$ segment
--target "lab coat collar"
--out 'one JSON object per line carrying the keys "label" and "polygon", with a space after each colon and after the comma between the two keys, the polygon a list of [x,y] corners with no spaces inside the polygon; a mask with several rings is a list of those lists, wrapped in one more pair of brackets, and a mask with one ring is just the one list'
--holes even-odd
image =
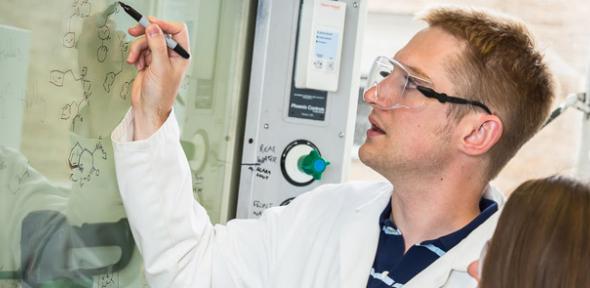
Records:
{"label": "lab coat collar", "polygon": [[[378,244],[379,228],[379,216],[389,201],[394,187],[390,185],[384,185],[381,191],[373,198],[357,206],[353,213],[348,214],[344,218],[340,238],[340,287],[366,287]],[[411,280],[405,287],[441,287],[445,284],[452,270],[465,271],[468,264],[478,256],[483,246],[493,233],[502,207],[506,198],[496,189],[489,185],[485,189],[484,198],[492,200],[498,203],[498,211],[473,231],[460,243]]]}
{"label": "lab coat collar", "polygon": [[352,213],[348,213],[342,220],[344,223],[340,232],[340,251],[339,255],[340,259],[340,287],[366,287],[378,244],[379,228],[379,216],[385,207],[389,202],[393,188],[391,185],[384,185],[377,195],[364,203],[357,206]]}
{"label": "lab coat collar", "polygon": [[484,198],[495,201],[498,205],[498,210],[483,223],[453,248],[409,281],[404,287],[406,288],[441,287],[459,287],[463,288],[470,287],[475,287],[476,283],[467,273],[467,267],[473,261],[478,259],[482,249],[485,244],[492,236],[505,201],[505,196],[489,184],[485,189]]}
{"label": "lab coat collar", "polygon": [[491,185],[488,184],[485,189],[485,191],[483,197],[487,199],[489,199],[497,203],[499,207],[503,206],[506,200],[505,196],[497,189]]}

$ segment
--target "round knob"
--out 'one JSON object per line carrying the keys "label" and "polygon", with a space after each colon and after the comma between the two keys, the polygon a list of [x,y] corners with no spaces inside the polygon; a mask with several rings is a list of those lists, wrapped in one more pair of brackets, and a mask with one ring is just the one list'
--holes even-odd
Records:
{"label": "round knob", "polygon": [[311,176],[316,180],[320,180],[322,175],[326,168],[330,163],[321,157],[318,151],[314,149],[307,155],[300,157],[298,161],[298,168],[305,173]]}

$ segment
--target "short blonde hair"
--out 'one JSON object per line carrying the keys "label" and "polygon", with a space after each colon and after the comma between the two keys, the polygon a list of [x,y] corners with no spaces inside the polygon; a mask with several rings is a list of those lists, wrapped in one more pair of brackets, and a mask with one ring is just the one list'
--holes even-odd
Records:
{"label": "short blonde hair", "polygon": [[[548,115],[555,92],[553,76],[544,62],[541,53],[536,49],[532,36],[522,22],[499,14],[488,11],[453,7],[440,7],[431,9],[419,16],[431,26],[441,29],[466,43],[465,50],[448,67],[450,77],[455,82],[458,96],[484,102],[503,122],[504,132],[498,143],[489,151],[488,179],[494,178],[525,142],[529,140],[541,127]],[[457,105],[449,107],[449,116],[457,121],[472,109]]]}

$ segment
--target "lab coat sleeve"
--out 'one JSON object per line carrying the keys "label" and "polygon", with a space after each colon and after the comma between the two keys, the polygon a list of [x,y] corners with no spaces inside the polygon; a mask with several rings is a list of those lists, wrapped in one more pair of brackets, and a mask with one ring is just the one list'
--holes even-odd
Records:
{"label": "lab coat sleeve", "polygon": [[133,141],[133,115],[130,110],[120,124],[112,133],[116,172],[121,195],[137,246],[143,257],[146,277],[152,287],[210,287],[211,269],[211,248],[214,231],[206,212],[192,197],[191,176],[189,166],[179,141],[179,130],[173,112],[159,130],[146,140]]}
{"label": "lab coat sleeve", "polygon": [[271,256],[274,245],[270,244],[271,235],[276,233],[276,221],[282,209],[272,209],[259,220],[246,220],[232,221],[226,225],[212,225],[204,208],[193,198],[191,174],[186,157],[179,143],[179,129],[173,113],[159,130],[146,140],[133,141],[133,122],[132,113],[128,112],[122,122],[113,132],[112,137],[115,156],[116,173],[121,195],[134,237],[139,250],[143,257],[146,277],[151,287],[263,287],[268,278],[268,267],[272,264]]}

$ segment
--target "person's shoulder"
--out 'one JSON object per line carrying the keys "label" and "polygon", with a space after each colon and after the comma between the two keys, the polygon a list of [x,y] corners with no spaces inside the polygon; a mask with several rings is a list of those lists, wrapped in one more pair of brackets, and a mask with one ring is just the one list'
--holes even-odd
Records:
{"label": "person's shoulder", "polygon": [[279,206],[267,209],[261,218],[270,219],[280,215],[282,219],[295,219],[310,220],[302,222],[308,223],[324,219],[319,222],[326,222],[326,219],[335,219],[339,216],[347,215],[358,208],[375,201],[386,201],[390,198],[392,187],[390,183],[386,182],[348,182],[337,184],[326,184],[318,186],[315,188],[298,196],[286,206]]}
{"label": "person's shoulder", "polygon": [[309,191],[304,193],[297,197],[296,201],[304,202],[308,205],[326,205],[326,203],[330,203],[330,205],[344,207],[350,207],[362,205],[379,197],[389,197],[392,190],[392,186],[389,182],[379,181],[355,181],[336,184],[327,184],[321,185]]}
{"label": "person's shoulder", "polygon": [[[329,184],[321,185],[296,197],[293,201],[286,206],[274,207],[264,211],[262,219],[276,227],[277,235],[282,235],[284,241],[289,242],[290,237],[303,233],[318,235],[328,235],[318,232],[322,230],[329,231],[333,228],[343,224],[342,219],[348,219],[348,217],[355,214],[358,209],[376,201],[386,203],[390,197],[392,189],[391,183],[383,182],[349,182],[338,184]],[[315,234],[310,231],[318,231]]]}

